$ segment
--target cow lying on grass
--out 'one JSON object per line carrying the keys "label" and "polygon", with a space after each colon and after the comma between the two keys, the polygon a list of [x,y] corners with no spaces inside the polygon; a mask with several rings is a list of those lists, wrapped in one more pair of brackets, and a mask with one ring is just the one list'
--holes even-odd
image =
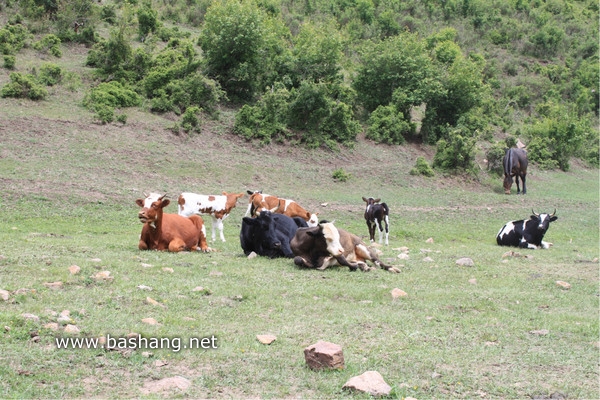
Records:
{"label": "cow lying on grass", "polygon": [[388,271],[398,273],[399,269],[381,262],[374,250],[366,246],[358,236],[341,229],[336,228],[333,223],[323,221],[315,227],[299,228],[290,243],[291,249],[295,255],[294,263],[301,267],[323,270],[330,266],[337,265],[348,266],[352,272],[359,268],[363,271],[369,271],[376,268],[368,265],[366,260]]}
{"label": "cow lying on grass", "polygon": [[175,214],[163,213],[163,208],[170,204],[170,200],[166,199],[166,195],[152,193],[144,199],[137,199],[135,203],[143,209],[138,213],[138,217],[143,226],[138,246],[140,250],[158,250],[162,251],[167,250],[172,252],[189,251],[199,251],[208,252],[212,250],[207,246],[204,223],[201,217],[197,215],[193,215],[188,218]]}
{"label": "cow lying on grass", "polygon": [[262,191],[252,191],[248,190],[247,192],[250,196],[248,209],[245,216],[253,216],[257,215],[262,211],[268,211],[285,215],[292,218],[299,217],[305,220],[309,226],[316,226],[318,223],[318,218],[316,213],[310,213],[296,202],[293,200],[281,198],[272,195],[262,194]]}
{"label": "cow lying on grass", "polygon": [[542,240],[549,227],[550,222],[554,221],[559,217],[555,216],[556,210],[551,214],[537,214],[532,210],[533,215],[527,220],[523,220],[511,221],[507,223],[501,228],[496,237],[498,245],[505,246],[512,246],[522,248],[537,249],[539,248],[546,249],[552,245]]}
{"label": "cow lying on grass", "polygon": [[240,244],[245,254],[248,255],[252,252],[262,256],[266,256],[271,258],[280,257],[294,257],[290,247],[290,241],[294,236],[299,226],[306,227],[306,222],[300,217],[293,218],[280,214],[271,213],[270,211],[262,211],[256,218],[244,217],[242,221],[242,225],[240,235]]}

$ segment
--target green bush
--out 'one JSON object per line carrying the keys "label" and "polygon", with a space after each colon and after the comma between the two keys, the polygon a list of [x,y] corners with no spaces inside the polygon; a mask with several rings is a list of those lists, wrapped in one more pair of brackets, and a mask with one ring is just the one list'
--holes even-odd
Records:
{"label": "green bush", "polygon": [[16,57],[13,55],[4,55],[3,60],[4,58],[4,68],[9,69],[14,69],[16,62]]}
{"label": "green bush", "polygon": [[60,83],[63,77],[63,72],[61,68],[57,65],[52,63],[44,63],[40,68],[37,78],[39,82],[47,86],[52,86]]}
{"label": "green bush", "polygon": [[332,174],[332,178],[337,181],[341,182],[345,182],[349,180],[352,176],[351,174],[347,172],[342,168],[337,168]]}
{"label": "green bush", "polygon": [[99,121],[100,123],[105,124],[113,122],[115,117],[114,111],[114,107],[108,105],[102,104],[96,104],[92,107],[95,112],[95,116]]}
{"label": "green bush", "polygon": [[446,138],[438,140],[436,153],[433,162],[433,167],[446,171],[458,172],[463,171],[467,172],[474,171],[475,148],[476,140],[472,135],[463,128],[456,128],[449,131]]}
{"label": "green bush", "polygon": [[502,141],[496,143],[492,146],[486,151],[486,158],[488,162],[487,165],[488,169],[494,173],[499,174],[503,174],[503,164],[502,164],[504,156],[506,153],[506,149],[514,146],[507,146],[507,143]]}
{"label": "green bush", "polygon": [[200,121],[197,115],[202,110],[198,107],[188,107],[182,117],[181,126],[184,130],[184,131],[189,133],[191,131],[199,132],[201,127]]}
{"label": "green bush", "polygon": [[9,55],[17,53],[25,44],[26,40],[33,36],[24,25],[18,24],[9,24],[0,29],[0,54]]}
{"label": "green bush", "polygon": [[136,92],[116,81],[102,83],[91,89],[84,99],[84,104],[89,108],[97,111],[97,106],[101,105],[114,108],[115,107],[132,107],[141,104],[141,98]]}
{"label": "green bush", "polygon": [[39,84],[35,76],[30,74],[25,75],[17,72],[12,72],[9,76],[10,82],[3,86],[0,92],[0,96],[6,98],[6,97],[21,98],[28,98],[32,100],[42,100],[46,98],[48,94],[47,90],[43,86]]}
{"label": "green bush", "polygon": [[138,31],[142,40],[146,37],[149,33],[154,32],[158,29],[159,25],[158,16],[158,12],[152,8],[152,4],[148,1],[143,4],[137,11],[138,23]]}
{"label": "green bush", "polygon": [[395,144],[401,144],[405,143],[406,137],[414,134],[416,129],[414,125],[404,119],[404,116],[392,105],[386,106],[379,106],[370,116],[367,123],[368,127],[366,133],[366,138],[373,140],[378,143]]}
{"label": "green bush", "polygon": [[61,39],[57,36],[53,34],[48,34],[38,41],[33,44],[33,48],[39,51],[47,52],[53,55],[58,58],[62,57],[62,53],[60,49]]}
{"label": "green bush", "polygon": [[435,174],[433,170],[429,164],[424,157],[420,156],[419,156],[416,161],[415,167],[408,172],[412,175],[422,175],[428,177],[433,177]]}

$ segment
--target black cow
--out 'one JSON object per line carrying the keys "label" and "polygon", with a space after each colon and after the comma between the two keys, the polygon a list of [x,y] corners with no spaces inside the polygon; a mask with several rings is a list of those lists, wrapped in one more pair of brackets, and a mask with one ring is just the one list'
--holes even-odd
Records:
{"label": "black cow", "polygon": [[515,148],[509,148],[507,151],[503,159],[504,179],[503,187],[504,185],[505,194],[510,194],[514,175],[517,188],[517,194],[520,194],[519,178],[521,179],[523,186],[523,195],[526,195],[526,180],[528,161],[527,154],[523,149]]}
{"label": "black cow", "polygon": [[374,250],[366,246],[358,236],[341,229],[336,228],[332,223],[323,221],[315,227],[299,228],[290,243],[291,248],[295,256],[294,263],[301,267],[323,270],[330,266],[337,265],[348,266],[352,272],[359,268],[364,271],[375,269],[367,264],[367,260],[378,266],[391,272],[401,272],[397,268],[387,265],[380,261]]}
{"label": "black cow", "polygon": [[271,258],[280,257],[292,257],[293,253],[290,248],[290,241],[294,236],[298,228],[307,226],[306,222],[301,218],[293,218],[280,214],[275,214],[268,211],[262,211],[256,218],[244,217],[242,221],[242,225],[240,235],[240,244],[245,254],[248,255],[254,251],[257,255],[266,256]]}
{"label": "black cow", "polygon": [[371,197],[368,198],[362,197],[363,201],[366,202],[366,208],[364,213],[364,217],[368,227],[371,244],[375,241],[375,230],[377,229],[379,233],[379,243],[382,243],[383,229],[383,223],[385,223],[385,245],[388,245],[389,227],[389,209],[386,203],[379,203],[381,199],[375,199]]}
{"label": "black cow", "polygon": [[511,246],[534,249],[540,248],[547,249],[551,244],[542,240],[549,227],[550,222],[554,221],[558,218],[555,216],[556,210],[551,214],[537,214],[532,210],[533,214],[529,220],[525,220],[511,221],[504,225],[498,233],[496,238],[498,245],[505,246]]}

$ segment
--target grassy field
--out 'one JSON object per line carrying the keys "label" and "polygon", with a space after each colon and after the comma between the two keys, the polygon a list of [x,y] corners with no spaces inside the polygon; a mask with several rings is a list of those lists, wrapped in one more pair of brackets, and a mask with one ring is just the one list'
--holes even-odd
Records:
{"label": "grassy field", "polygon": [[[176,136],[167,130],[172,120],[130,110],[127,125],[96,125],[80,104],[83,94],[58,87],[51,96],[65,101],[35,102],[1,99],[0,142],[0,288],[8,292],[8,301],[0,301],[0,398],[166,397],[225,398],[322,398],[361,397],[341,390],[348,378],[376,369],[393,388],[393,398],[547,398],[562,395],[569,398],[599,398],[599,273],[599,173],[575,163],[570,173],[530,170],[527,196],[502,195],[501,179],[482,170],[478,178],[416,177],[408,174],[419,154],[431,159],[434,149],[420,146],[375,146],[365,141],[339,152],[294,149],[283,146],[255,147],[229,134],[233,111],[223,110],[220,121],[206,121],[200,136]],[[168,193],[173,199],[182,191],[210,194],[256,189],[293,199],[337,225],[366,238],[361,196],[381,197],[391,208],[390,246],[381,248],[382,258],[403,270],[400,274],[350,272],[344,267],[323,271],[299,270],[290,259],[245,258],[237,237],[248,198],[243,199],[225,222],[226,243],[211,244],[219,251],[207,254],[140,252],[136,246],[141,229],[134,200],[149,191]],[[216,337],[217,349],[161,349],[126,351],[57,348],[55,337],[122,337],[133,332],[148,338]],[[516,250],[517,256],[504,256],[509,249],[496,246],[495,235],[506,221],[528,217],[533,209],[539,213],[557,210],[558,220],[552,224],[545,239],[554,245],[546,251]],[[337,371],[314,372],[305,366],[303,349],[321,339],[342,345],[347,368]],[[154,391],[152,384],[179,375],[191,382],[189,388]],[[333,181],[332,172],[340,167],[352,176],[346,183]],[[278,339],[269,346],[257,342],[258,334],[273,334]],[[473,258],[474,267],[461,267],[454,262],[461,257]],[[409,296],[393,300],[390,291],[400,287]],[[410,248],[408,260],[398,259],[402,245]],[[81,331],[71,335],[63,330],[68,323]],[[95,278],[101,271],[111,271],[109,280]],[[570,291],[557,287],[558,280],[571,284]],[[26,313],[39,316],[39,322],[23,318]],[[154,318],[160,325],[143,323],[144,318]],[[68,272],[73,264],[81,268],[78,274]]]}

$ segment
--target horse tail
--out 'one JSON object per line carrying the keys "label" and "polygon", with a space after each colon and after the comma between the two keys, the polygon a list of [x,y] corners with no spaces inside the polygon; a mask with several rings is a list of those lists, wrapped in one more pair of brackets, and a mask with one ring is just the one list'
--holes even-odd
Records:
{"label": "horse tail", "polygon": [[505,176],[510,176],[512,171],[513,159],[513,149],[511,148],[512,149],[508,149],[504,158],[504,163],[503,168],[504,166],[504,172]]}

